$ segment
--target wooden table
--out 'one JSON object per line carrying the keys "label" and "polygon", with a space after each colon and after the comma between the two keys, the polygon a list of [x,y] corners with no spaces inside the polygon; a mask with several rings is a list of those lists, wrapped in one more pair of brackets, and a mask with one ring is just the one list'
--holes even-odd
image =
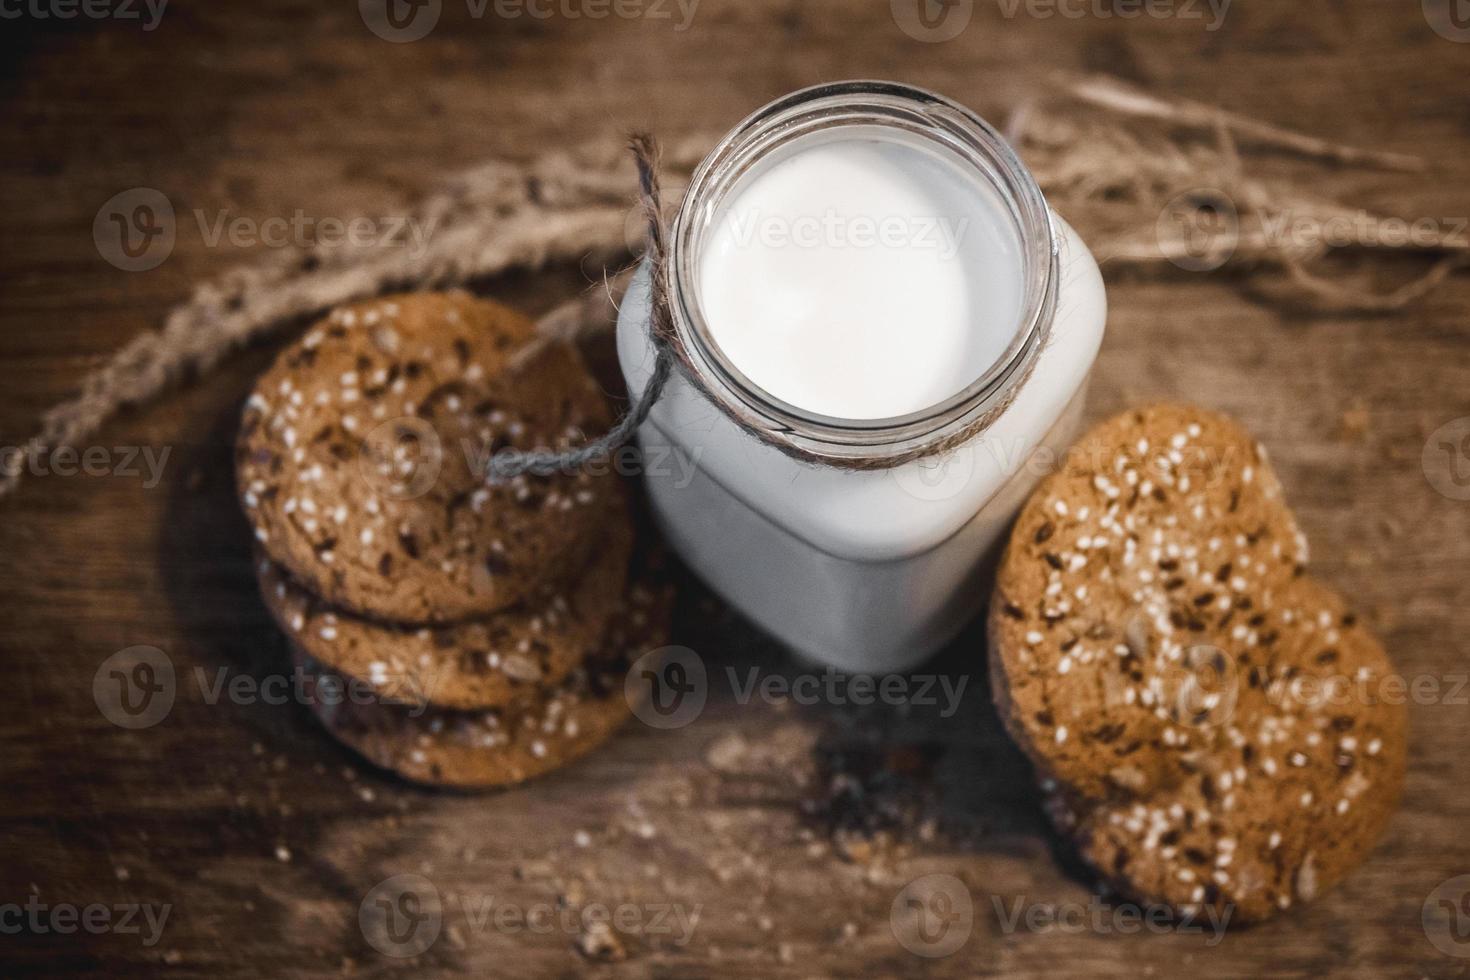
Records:
{"label": "wooden table", "polygon": [[[1470,411],[1470,278],[1460,276],[1402,314],[1376,318],[1304,315],[1267,303],[1238,274],[1110,275],[1111,322],[1093,383],[1092,417],[1154,397],[1185,397],[1235,414],[1268,443],[1314,547],[1316,572],[1356,600],[1406,675],[1436,678],[1442,694],[1412,708],[1412,753],[1405,802],[1372,859],[1322,900],[1212,946],[1209,935],[1002,927],[1011,907],[1087,903],[1091,885],[1046,829],[1027,771],[987,706],[979,634],[965,636],[934,670],[976,677],[957,716],[737,701],[724,668],[796,671],[771,644],[692,584],[681,599],[679,640],[702,653],[718,678],[710,706],[689,728],[664,733],[636,724],[594,757],[522,789],[483,797],[424,792],[371,770],[324,736],[300,706],[207,696],[213,679],[280,675],[283,648],[255,593],[246,528],[234,505],[228,448],[240,401],[271,351],[238,355],[214,376],[108,425],[97,445],[169,448],[162,475],[33,478],[0,507],[1,643],[11,699],[0,717],[0,905],[169,909],[158,941],[118,928],[61,933],[52,921],[0,936],[0,974],[286,976],[305,973],[679,976],[962,975],[1463,975],[1470,961],[1440,952],[1421,925],[1421,907],[1440,882],[1470,871],[1470,712],[1462,689],[1470,624],[1470,504],[1437,493],[1420,462],[1427,435]],[[205,279],[252,256],[183,222],[173,256],[151,273],[124,273],[100,259],[90,229],[102,201],[136,185],[163,189],[181,213],[334,216],[402,210],[442,175],[492,156],[520,158],[642,125],[666,133],[723,128],[771,97],[820,80],[880,75],[934,87],[998,118],[1054,69],[1101,71],[1335,140],[1425,155],[1429,174],[1326,170],[1318,190],[1390,213],[1446,219],[1467,214],[1470,46],[1436,34],[1417,2],[1233,4],[1218,31],[1190,17],[1034,16],[1048,8],[977,0],[969,28],[943,44],[909,38],[881,0],[702,0],[687,31],[672,18],[473,17],[451,0],[431,36],[393,45],[369,34],[352,2],[173,0],[155,31],[125,20],[6,20],[0,196],[0,359],[6,379],[0,434],[10,446],[90,368]],[[958,953],[932,961],[904,951],[890,930],[890,906],[907,881],[934,871],[959,875],[974,898],[974,930]],[[178,671],[178,699],[162,723],[133,732],[108,723],[93,697],[93,678],[106,657],[135,644],[163,649]],[[381,955],[358,923],[377,883],[402,872],[426,876],[441,897],[442,935],[416,959]],[[621,936],[627,960],[600,966],[573,948],[580,929],[495,917],[554,904],[626,906],[645,931]],[[564,269],[484,285],[533,311],[548,308],[587,281],[586,270]],[[659,903],[698,918],[688,942],[657,913]],[[1385,263],[1384,276],[1407,275],[1415,264]]]}

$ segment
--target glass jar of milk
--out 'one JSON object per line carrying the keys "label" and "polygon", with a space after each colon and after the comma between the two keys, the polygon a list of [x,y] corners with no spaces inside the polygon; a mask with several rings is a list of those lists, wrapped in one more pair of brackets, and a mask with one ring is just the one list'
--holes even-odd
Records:
{"label": "glass jar of milk", "polygon": [[[998,134],[971,111],[934,93],[886,82],[844,82],[800,91],[761,109],[729,133],[698,168],[670,234],[668,280],[674,324],[700,382],[697,387],[677,368],[640,432],[651,505],[669,540],[688,564],[731,603],[800,654],[848,671],[883,672],[910,669],[948,640],[985,605],[988,561],[1043,469],[1027,461],[1040,449],[1063,450],[1074,433],[1105,320],[1105,294],[1097,266],[1080,238],[1049,209],[1032,176]],[[646,267],[631,286],[618,319],[618,355],[631,392],[640,396],[656,358],[648,336],[649,280]],[[993,419],[956,448],[952,438],[989,414]],[[917,459],[914,453],[941,443],[947,451]]]}

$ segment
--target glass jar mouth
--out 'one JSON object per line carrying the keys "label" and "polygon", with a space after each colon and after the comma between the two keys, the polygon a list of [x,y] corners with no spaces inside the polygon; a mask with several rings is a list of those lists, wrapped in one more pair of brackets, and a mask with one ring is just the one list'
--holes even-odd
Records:
{"label": "glass jar mouth", "polygon": [[[908,452],[963,427],[1000,403],[1027,374],[1042,345],[1056,304],[1058,247],[1048,207],[1035,180],[999,133],[970,110],[937,94],[900,83],[861,80],[825,84],[794,92],[754,112],[726,135],[697,168],[673,225],[670,241],[669,297],[675,330],[710,394],[741,418],[754,423],[767,439],[822,456],[876,458]],[[1019,323],[1010,344],[984,373],[955,394],[935,404],[901,416],[870,419],[843,419],[810,412],[772,395],[738,369],[714,338],[701,308],[698,269],[702,247],[726,196],[746,173],[772,153],[814,133],[843,127],[887,128],[935,143],[960,159],[995,190],[1015,224],[1024,279]]]}

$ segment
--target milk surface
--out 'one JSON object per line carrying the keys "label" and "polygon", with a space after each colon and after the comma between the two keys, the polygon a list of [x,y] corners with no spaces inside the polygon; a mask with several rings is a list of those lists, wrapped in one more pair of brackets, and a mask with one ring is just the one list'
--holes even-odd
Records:
{"label": "milk surface", "polygon": [[934,406],[970,385],[997,361],[1018,331],[1023,302],[1023,271],[1019,235],[1002,200],[985,179],[939,148],[899,132],[852,127],[801,139],[758,162],[721,201],[697,263],[699,302],[712,337],[736,368],[768,394],[808,412],[840,419],[869,420],[901,416]]}

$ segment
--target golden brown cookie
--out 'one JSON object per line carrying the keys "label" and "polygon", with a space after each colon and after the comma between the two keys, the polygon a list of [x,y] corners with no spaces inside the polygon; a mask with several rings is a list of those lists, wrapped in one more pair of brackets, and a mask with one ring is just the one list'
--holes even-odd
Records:
{"label": "golden brown cookie", "polygon": [[666,591],[635,584],[630,590],[622,613],[610,627],[600,653],[574,670],[564,682],[531,701],[507,709],[469,712],[387,703],[374,699],[342,697],[348,682],[296,648],[297,665],[307,672],[310,707],[332,735],[374,764],[420,784],[467,789],[482,789],[512,785],[568,764],[605,742],[627,718],[632,709],[625,697],[623,680],[628,664],[645,651],[665,643],[669,611]]}
{"label": "golden brown cookie", "polygon": [[1229,905],[1239,920],[1259,918],[1297,898],[1311,898],[1365,857],[1394,808],[1402,778],[1405,743],[1404,708],[1356,692],[1324,702],[1290,691],[1293,684],[1377,685],[1392,669],[1381,648],[1332,594],[1305,576],[1306,547],[1262,448],[1232,421],[1185,405],[1160,405],[1119,415],[1094,429],[1032,496],[1018,519],[1000,569],[990,617],[992,685],[1000,713],[1054,795],[1053,812],[1097,869],[1132,897],[1184,908]]}
{"label": "golden brown cookie", "polygon": [[1278,601],[1263,626],[1280,634],[1278,651],[1241,682],[1224,742],[1189,758],[1186,778],[1142,796],[1121,794],[1095,805],[1073,801],[1055,791],[1049,805],[1058,824],[1073,836],[1087,861],[1126,894],[1191,912],[1206,904],[1231,911],[1231,922],[1259,921],[1295,903],[1313,900],[1363,861],[1395,809],[1405,768],[1407,719],[1402,702],[1384,682],[1390,676],[1384,651],[1334,594],[1305,578]]}
{"label": "golden brown cookie", "polygon": [[581,471],[488,484],[484,477],[491,454],[506,448],[562,448],[608,427],[609,408],[572,346],[533,338],[530,322],[509,309],[459,293],[402,295],[338,310],[280,355],[247,402],[237,449],[237,477],[241,498],[261,546],[301,584],[330,603],[372,617],[404,623],[452,622],[504,609],[579,567],[609,516],[626,505],[620,480]]}
{"label": "golden brown cookie", "polygon": [[441,708],[468,710],[505,707],[560,683],[601,644],[625,593],[633,533],[625,522],[609,528],[585,570],[573,581],[486,617],[442,626],[404,627],[362,617],[327,604],[288,578],[277,564],[261,557],[258,569],[260,590],[273,617],[294,644],[315,660],[338,673],[358,679],[387,698],[411,704],[432,703]]}

